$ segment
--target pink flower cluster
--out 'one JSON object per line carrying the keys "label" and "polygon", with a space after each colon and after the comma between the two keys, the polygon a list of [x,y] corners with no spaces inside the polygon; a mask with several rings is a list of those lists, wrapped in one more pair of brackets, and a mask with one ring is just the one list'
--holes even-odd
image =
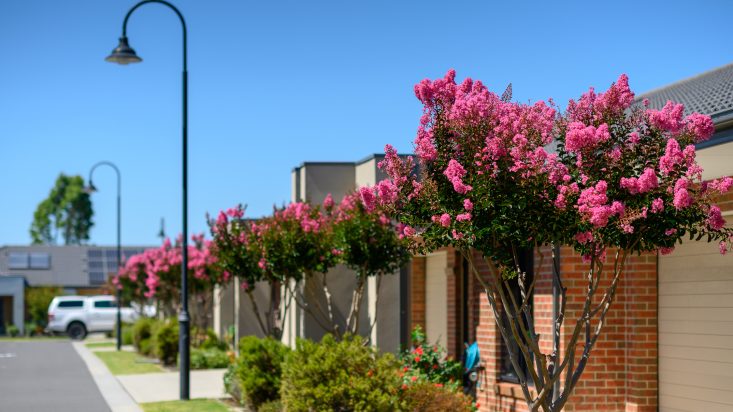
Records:
{"label": "pink flower cluster", "polygon": [[643,194],[655,189],[659,186],[659,181],[653,168],[646,168],[638,178],[633,177],[631,178],[620,178],[620,186],[628,191],[632,194]]}
{"label": "pink flower cluster", "polygon": [[586,151],[595,149],[599,145],[609,140],[610,136],[608,129],[608,125],[604,123],[597,128],[591,125],[587,126],[581,122],[573,122],[568,125],[565,146],[568,151],[578,154]]}
{"label": "pink flower cluster", "polygon": [[443,173],[448,179],[452,183],[453,187],[456,192],[461,194],[465,194],[472,189],[472,187],[463,183],[462,179],[467,173],[465,169],[455,160],[451,159],[448,164],[448,166]]}

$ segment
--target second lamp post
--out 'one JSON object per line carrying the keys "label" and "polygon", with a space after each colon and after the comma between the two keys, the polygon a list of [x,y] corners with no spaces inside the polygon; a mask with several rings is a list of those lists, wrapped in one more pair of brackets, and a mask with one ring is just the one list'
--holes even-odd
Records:
{"label": "second lamp post", "polygon": [[[97,188],[94,185],[92,180],[93,174],[96,168],[103,165],[109,166],[116,172],[117,180],[117,233],[116,238],[117,274],[122,266],[121,251],[121,175],[119,170],[116,165],[108,161],[102,161],[95,164],[91,169],[89,175],[89,186],[85,189],[89,193],[97,192]],[[116,290],[116,347],[117,351],[121,350],[122,339],[121,326],[121,291],[119,287]]]}

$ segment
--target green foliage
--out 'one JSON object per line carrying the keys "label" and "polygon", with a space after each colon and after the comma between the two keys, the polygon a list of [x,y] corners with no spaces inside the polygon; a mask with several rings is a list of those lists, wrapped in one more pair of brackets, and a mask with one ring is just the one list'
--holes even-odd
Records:
{"label": "green foliage", "polygon": [[36,208],[30,230],[31,237],[34,244],[54,244],[60,232],[65,244],[81,244],[89,239],[89,232],[93,224],[92,220],[93,212],[90,196],[84,189],[84,179],[80,176],[67,176],[61,172],[47,198],[42,201]]}
{"label": "green foliage", "polygon": [[253,336],[248,336],[240,339],[239,352],[236,367],[236,374],[244,402],[256,411],[262,404],[279,398],[283,363],[290,353],[290,349],[279,341],[269,337],[263,339]]}
{"label": "green foliage", "polygon": [[270,401],[263,404],[259,407],[258,412],[280,412],[284,410],[283,406],[280,400],[272,400],[274,401]]}
{"label": "green foliage", "polygon": [[27,316],[30,321],[38,325],[45,326],[47,323],[48,309],[51,302],[54,297],[63,295],[63,289],[55,286],[41,286],[39,287],[29,287],[25,289],[25,297]]}
{"label": "green foliage", "polygon": [[209,328],[205,332],[201,332],[195,328],[192,328],[192,335],[194,338],[192,345],[197,348],[204,349],[202,350],[215,349],[224,352],[229,349],[229,345],[224,341],[220,339],[216,334],[213,329]]}
{"label": "green foliage", "polygon": [[461,363],[445,357],[445,349],[437,345],[430,345],[426,340],[426,336],[419,325],[412,332],[413,349],[405,351],[400,355],[400,359],[402,366],[403,383],[408,384],[424,382],[436,384],[445,385],[452,389],[456,390],[461,387],[462,369]]}
{"label": "green foliage", "polygon": [[398,409],[399,400],[398,395],[399,377],[397,373],[398,361],[390,354],[381,355],[373,348],[365,345],[363,339],[357,336],[347,336],[339,343],[331,335],[326,335],[320,343],[299,339],[296,349],[287,359],[283,369],[281,394],[284,407],[288,412],[311,411],[392,411]]}
{"label": "green foliage", "polygon": [[238,362],[234,362],[230,363],[226,371],[223,376],[224,387],[227,394],[231,395],[234,400],[239,404],[243,404],[243,399],[241,387],[239,380],[237,375],[239,366]]}
{"label": "green foliage", "polygon": [[395,228],[387,217],[377,212],[368,213],[361,201],[349,202],[350,207],[340,206],[337,212],[337,217],[333,225],[334,247],[342,252],[340,261],[361,276],[373,276],[379,274],[391,274],[398,270],[409,261],[410,255],[406,241],[399,238]]}
{"label": "green foliage", "polygon": [[457,412],[470,412],[475,410],[471,398],[459,391],[453,390],[437,383],[420,382],[412,385],[406,386],[401,395],[402,405],[402,410],[418,412],[442,412],[446,411]]}
{"label": "green foliage", "polygon": [[142,317],[135,322],[132,327],[132,343],[138,352],[144,355],[151,355],[151,338],[152,338],[158,323],[155,319]]}
{"label": "green foliage", "polygon": [[6,326],[5,330],[7,335],[11,337],[16,337],[20,335],[20,331],[18,327],[13,324],[6,324]]}
{"label": "green foliage", "polygon": [[133,343],[133,329],[132,325],[127,323],[123,323],[122,326],[122,333],[121,331],[122,338],[121,340],[123,345],[132,345]]}
{"label": "green foliage", "polygon": [[155,356],[165,365],[174,365],[177,360],[179,345],[179,328],[177,319],[167,319],[155,329],[152,342],[153,342]]}
{"label": "green foliage", "polygon": [[230,359],[225,351],[215,348],[206,349],[192,348],[190,355],[190,363],[191,369],[204,369],[227,368],[230,363]]}

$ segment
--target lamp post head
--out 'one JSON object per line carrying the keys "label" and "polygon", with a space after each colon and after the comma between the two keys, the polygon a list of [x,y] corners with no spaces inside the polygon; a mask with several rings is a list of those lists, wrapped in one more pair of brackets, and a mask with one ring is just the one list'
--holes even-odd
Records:
{"label": "lamp post head", "polygon": [[90,181],[88,186],[85,187],[84,190],[87,194],[91,194],[98,191],[98,189],[94,186],[92,182]]}
{"label": "lamp post head", "polygon": [[120,37],[118,46],[114,49],[110,55],[105,58],[106,61],[123,65],[126,65],[132,63],[138,63],[142,61],[142,58],[139,57],[133,49],[129,46],[127,37],[123,36],[124,37]]}

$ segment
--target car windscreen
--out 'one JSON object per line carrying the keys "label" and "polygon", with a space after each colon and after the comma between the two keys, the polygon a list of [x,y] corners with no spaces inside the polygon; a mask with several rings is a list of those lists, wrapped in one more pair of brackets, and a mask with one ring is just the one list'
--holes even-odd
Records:
{"label": "car windscreen", "polygon": [[67,308],[65,309],[72,308],[79,308],[83,307],[83,301],[81,300],[65,300],[67,301],[62,301],[58,303],[58,308]]}

